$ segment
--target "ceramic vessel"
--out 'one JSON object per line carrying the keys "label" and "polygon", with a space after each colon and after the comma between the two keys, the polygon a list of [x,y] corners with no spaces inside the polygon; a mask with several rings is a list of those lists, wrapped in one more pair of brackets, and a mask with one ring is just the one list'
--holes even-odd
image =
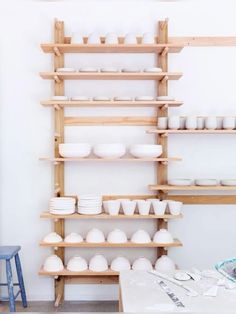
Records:
{"label": "ceramic vessel", "polygon": [[144,257],[141,257],[137,259],[133,262],[132,269],[136,271],[149,271],[153,270],[153,267],[151,263],[148,259]]}
{"label": "ceramic vessel", "polygon": [[151,241],[150,235],[144,230],[140,229],[141,230],[138,230],[133,234],[131,238],[131,242],[136,243],[150,243]]}
{"label": "ceramic vessel", "polygon": [[236,186],[236,179],[225,179],[220,181],[221,185],[226,186]]}
{"label": "ceramic vessel", "polygon": [[46,243],[58,243],[63,241],[62,237],[58,234],[56,232],[52,232],[50,233],[44,237],[43,241]]}
{"label": "ceramic vessel", "polygon": [[199,129],[200,130],[205,128],[205,118],[201,117],[197,117],[197,129]]}
{"label": "ceramic vessel", "polygon": [[160,230],[156,232],[153,238],[153,242],[158,243],[173,243],[174,240],[173,239],[172,235],[165,229],[160,229]]}
{"label": "ceramic vessel", "polygon": [[117,200],[108,200],[107,203],[107,212],[110,214],[108,215],[116,216],[114,215],[119,215],[120,206],[120,202]]}
{"label": "ceramic vessel", "polygon": [[136,204],[136,202],[132,200],[123,200],[122,202],[121,200],[122,207],[124,214],[125,215],[129,215],[127,216],[134,215]]}
{"label": "ceramic vessel", "polygon": [[205,121],[205,125],[206,129],[208,129],[213,130],[217,128],[217,118],[215,117],[206,117]]}
{"label": "ceramic vessel", "polygon": [[171,129],[175,130],[180,128],[180,117],[178,116],[170,116],[168,119],[168,128]]}
{"label": "ceramic vessel", "polygon": [[163,273],[169,274],[173,274],[175,270],[175,265],[173,261],[167,255],[163,255],[159,258],[158,258],[155,264],[155,270],[156,270]]}
{"label": "ceramic vessel", "polygon": [[83,238],[80,234],[73,232],[69,234],[65,237],[64,242],[69,243],[79,243],[83,242]]}
{"label": "ceramic vessel", "polygon": [[124,231],[123,231],[119,229],[115,229],[109,233],[107,237],[107,241],[110,243],[126,243],[127,241],[127,237]]}
{"label": "ceramic vessel", "polygon": [[190,186],[192,184],[192,180],[188,179],[183,178],[185,179],[180,178],[182,179],[170,179],[168,180],[168,184],[173,186],[177,185],[175,186]]}
{"label": "ceramic vessel", "polygon": [[137,40],[136,35],[132,33],[129,33],[125,35],[124,42],[126,44],[137,44]]}
{"label": "ceramic vessel", "polygon": [[134,144],[136,145],[131,145],[129,150],[132,156],[136,157],[137,158],[157,158],[161,155],[163,151],[162,149],[162,145],[142,144]]}
{"label": "ceramic vessel", "polygon": [[168,128],[168,117],[158,117],[157,122],[157,128],[161,130],[164,130]]}
{"label": "ceramic vessel", "polygon": [[166,210],[167,204],[165,201],[155,200],[152,201],[153,210],[155,215],[164,215]]}
{"label": "ceramic vessel", "polygon": [[73,257],[68,261],[67,268],[70,271],[77,272],[84,271],[88,269],[88,265],[86,260],[83,258],[79,256],[75,256]]}
{"label": "ceramic vessel", "polygon": [[137,205],[139,214],[142,215],[149,215],[150,210],[151,202],[147,200],[137,200]]}
{"label": "ceramic vessel", "polygon": [[185,125],[186,129],[193,130],[197,128],[197,118],[194,116],[187,116],[185,121]]}
{"label": "ceramic vessel", "polygon": [[89,156],[92,148],[90,144],[86,143],[62,143],[64,144],[59,144],[59,152],[62,157],[69,158],[75,157],[79,158],[83,158]]}
{"label": "ceramic vessel", "polygon": [[230,130],[235,129],[235,117],[224,117],[223,120],[223,129],[227,129]]}
{"label": "ceramic vessel", "polygon": [[44,263],[43,268],[45,271],[50,272],[58,272],[63,270],[64,268],[62,260],[56,255],[52,255],[48,257],[47,257]]}
{"label": "ceramic vessel", "polygon": [[127,258],[120,256],[112,260],[110,268],[111,268],[111,270],[119,272],[125,270],[130,270],[131,266],[129,260]]}
{"label": "ceramic vessel", "polygon": [[112,143],[110,144],[98,144],[94,146],[93,151],[95,155],[101,158],[119,158],[126,154],[126,148],[124,144],[118,143]]}
{"label": "ceramic vessel", "polygon": [[108,263],[106,259],[103,255],[99,254],[96,254],[90,259],[89,264],[89,270],[96,272],[102,272],[108,270]]}
{"label": "ceramic vessel", "polygon": [[105,237],[102,231],[96,228],[91,229],[87,234],[86,237],[86,242],[91,243],[101,243],[105,242]]}
{"label": "ceramic vessel", "polygon": [[155,39],[153,34],[149,33],[144,33],[142,37],[142,44],[155,44]]}
{"label": "ceramic vessel", "polygon": [[92,34],[89,34],[87,43],[90,44],[101,44],[100,36],[99,35],[95,33],[90,33]]}
{"label": "ceramic vessel", "polygon": [[168,203],[168,207],[171,215],[178,215],[180,214],[182,209],[183,203],[178,201],[169,201]]}
{"label": "ceramic vessel", "polygon": [[108,44],[117,44],[119,43],[117,34],[113,33],[108,33],[106,34],[105,43]]}
{"label": "ceramic vessel", "polygon": [[218,183],[219,182],[215,179],[196,179],[195,182],[196,185],[201,186],[216,186]]}

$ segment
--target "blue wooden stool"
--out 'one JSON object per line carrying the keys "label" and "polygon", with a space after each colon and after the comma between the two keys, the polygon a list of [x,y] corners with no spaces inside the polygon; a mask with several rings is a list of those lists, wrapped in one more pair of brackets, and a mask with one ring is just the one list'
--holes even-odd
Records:
{"label": "blue wooden stool", "polygon": [[[27,302],[25,289],[24,284],[23,277],[20,260],[19,255],[18,253],[21,248],[20,246],[0,246],[0,260],[5,260],[6,262],[6,271],[7,283],[0,283],[0,286],[7,286],[8,288],[8,297],[4,297],[0,299],[2,301],[9,301],[10,312],[15,312],[15,301],[18,295],[21,294],[22,303],[23,307],[27,307]],[[15,262],[18,280],[18,283],[13,283],[13,279],[11,265],[11,259],[15,257]],[[14,293],[14,286],[19,286],[19,290],[15,295]]]}

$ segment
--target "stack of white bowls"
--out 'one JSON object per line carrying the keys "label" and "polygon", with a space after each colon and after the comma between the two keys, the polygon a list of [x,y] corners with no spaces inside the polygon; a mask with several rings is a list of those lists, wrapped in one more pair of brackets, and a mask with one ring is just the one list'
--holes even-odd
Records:
{"label": "stack of white bowls", "polygon": [[88,194],[86,195],[79,195],[78,198],[78,212],[79,214],[92,215],[100,214],[102,211],[102,196],[98,195],[92,195]]}
{"label": "stack of white bowls", "polygon": [[59,144],[59,152],[62,157],[69,158],[82,158],[87,157],[90,155],[92,147],[91,148],[91,144],[87,143],[62,143],[64,144]]}
{"label": "stack of white bowls", "polygon": [[75,198],[67,197],[55,197],[50,199],[49,208],[50,214],[61,215],[73,214],[75,211],[75,205],[76,201]]}

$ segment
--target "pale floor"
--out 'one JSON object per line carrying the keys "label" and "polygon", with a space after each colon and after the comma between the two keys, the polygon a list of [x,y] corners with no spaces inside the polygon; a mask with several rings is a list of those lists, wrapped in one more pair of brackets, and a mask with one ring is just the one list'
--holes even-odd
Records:
{"label": "pale floor", "polygon": [[[54,302],[35,301],[33,302],[28,302],[28,308],[24,308],[21,306],[21,302],[17,302],[17,312],[118,312],[118,301],[65,301],[60,307],[56,308],[54,306]],[[5,303],[0,303],[0,313],[5,312],[9,312],[8,304],[4,302]]]}

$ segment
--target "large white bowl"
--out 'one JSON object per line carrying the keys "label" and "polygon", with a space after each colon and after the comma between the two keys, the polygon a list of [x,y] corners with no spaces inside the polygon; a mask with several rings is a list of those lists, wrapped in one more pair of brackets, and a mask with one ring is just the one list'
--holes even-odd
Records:
{"label": "large white bowl", "polygon": [[224,179],[220,181],[221,185],[226,186],[236,186],[236,179]]}
{"label": "large white bowl", "polygon": [[93,151],[95,155],[101,158],[119,158],[126,154],[126,148],[124,144],[118,143],[112,143],[110,144],[98,144],[94,146]]}
{"label": "large white bowl", "polygon": [[64,144],[59,144],[59,152],[62,157],[73,158],[73,157],[82,158],[89,156],[92,148],[90,144],[86,143],[62,143]]}
{"label": "large white bowl", "polygon": [[107,241],[110,243],[126,243],[127,241],[127,237],[124,231],[123,231],[119,229],[115,229],[113,230],[109,233],[107,237]]}
{"label": "large white bowl", "polygon": [[50,233],[44,237],[43,241],[46,243],[58,243],[63,241],[62,237],[58,234],[56,232],[52,232]]}
{"label": "large white bowl", "polygon": [[106,259],[103,255],[99,254],[96,254],[90,259],[89,264],[89,270],[96,272],[102,272],[107,270],[108,268],[108,263]]}
{"label": "large white bowl", "polygon": [[79,256],[75,256],[73,257],[69,260],[67,265],[67,269],[70,271],[78,272],[87,270],[88,269],[88,265],[86,260],[83,258]]}
{"label": "large white bowl", "polygon": [[73,232],[69,234],[65,237],[64,242],[69,243],[79,243],[83,242],[83,238],[80,234]]}
{"label": "large white bowl", "polygon": [[133,234],[131,238],[131,242],[136,243],[150,243],[151,241],[150,235],[144,230],[140,229],[138,230]]}
{"label": "large white bowl", "polygon": [[121,202],[124,214],[127,215],[133,215],[135,211],[136,205],[136,201],[132,200],[125,200],[121,201]]}
{"label": "large white bowl", "polygon": [[158,258],[155,264],[155,270],[165,273],[170,274],[174,273],[175,269],[175,264],[168,256],[164,255],[163,255],[159,258]]}
{"label": "large white bowl", "polygon": [[155,158],[159,157],[162,153],[163,152],[162,147],[161,145],[154,145],[148,144],[140,145],[142,144],[138,144],[134,145],[131,145],[130,148],[130,154],[137,158]]}
{"label": "large white bowl", "polygon": [[44,263],[43,268],[45,271],[50,272],[55,272],[62,271],[64,268],[62,260],[57,256],[56,255],[52,255],[48,257],[47,257]]}
{"label": "large white bowl", "polygon": [[105,242],[105,237],[102,231],[96,228],[91,229],[87,234],[86,237],[86,242],[91,243],[101,243]]}
{"label": "large white bowl", "polygon": [[151,263],[148,259],[144,257],[141,257],[137,259],[133,262],[132,268],[133,270],[142,271],[149,271],[153,270],[153,267]]}
{"label": "large white bowl", "polygon": [[114,271],[120,272],[121,271],[126,270],[130,270],[131,266],[129,260],[127,258],[120,256],[118,257],[116,257],[111,263],[111,264],[110,268]]}
{"label": "large white bowl", "polygon": [[173,239],[172,235],[165,229],[160,229],[160,230],[156,232],[153,238],[153,242],[158,243],[173,243],[174,240]]}

